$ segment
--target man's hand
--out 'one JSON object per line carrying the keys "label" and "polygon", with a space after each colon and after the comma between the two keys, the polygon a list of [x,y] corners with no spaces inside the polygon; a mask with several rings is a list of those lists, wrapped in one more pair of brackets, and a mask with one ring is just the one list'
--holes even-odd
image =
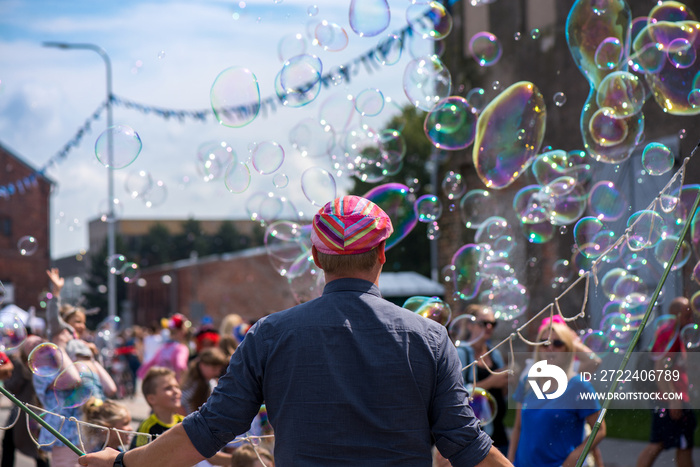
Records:
{"label": "man's hand", "polygon": [[111,448],[107,448],[97,452],[87,454],[80,457],[78,461],[80,465],[94,467],[112,467],[116,458],[119,453],[117,450]]}

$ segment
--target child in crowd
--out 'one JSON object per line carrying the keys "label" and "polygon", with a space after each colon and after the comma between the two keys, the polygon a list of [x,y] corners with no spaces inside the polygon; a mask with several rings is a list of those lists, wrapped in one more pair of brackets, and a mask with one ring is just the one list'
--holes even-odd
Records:
{"label": "child in crowd", "polygon": [[116,401],[108,399],[103,400],[93,397],[86,402],[83,407],[84,419],[87,423],[104,427],[109,431],[98,429],[90,430],[90,440],[82,440],[90,445],[88,450],[92,451],[110,447],[120,451],[124,451],[130,440],[133,429],[131,425],[131,416],[128,409],[122,404]]}
{"label": "child in crowd", "polygon": [[[144,397],[152,410],[152,414],[138,426],[138,433],[132,441],[131,448],[145,445],[157,436],[181,422],[185,418],[180,414],[181,408],[181,393],[180,386],[175,376],[175,372],[167,368],[161,367],[151,367],[143,378],[142,389]],[[215,465],[230,465],[230,454],[224,453],[218,453],[207,461]],[[151,440],[139,433],[146,433],[152,435]]]}
{"label": "child in crowd", "polygon": [[219,377],[230,361],[219,347],[205,348],[189,365],[188,369],[183,378],[182,391],[182,403],[186,414],[196,411],[200,406],[204,404],[210,395],[213,388],[217,382]]}
{"label": "child in crowd", "polygon": [[138,377],[143,379],[150,368],[157,366],[168,368],[174,371],[177,381],[180,382],[188,366],[190,352],[186,343],[190,325],[190,321],[183,315],[178,313],[172,316],[168,321],[168,328],[170,332],[170,336],[162,346],[158,349],[153,357],[142,364],[137,373]]}
{"label": "child in crowd", "polygon": [[[86,342],[78,338],[72,326],[65,322],[59,313],[60,303],[60,292],[65,282],[56,268],[46,271],[52,283],[52,296],[48,303],[46,312],[48,335],[51,342],[57,345],[58,353],[55,358],[60,363],[55,374],[34,374],[32,378],[37,397],[47,412],[45,421],[58,430],[75,446],[79,443],[78,424],[70,421],[71,417],[80,420],[82,413],[79,406],[92,396],[102,399],[107,395],[116,394],[116,385],[111,377],[101,364],[94,359],[94,354]],[[71,467],[78,466],[78,456],[68,447],[58,440],[48,430],[42,429],[39,435],[39,444],[43,450],[51,451],[51,466],[56,467]]]}
{"label": "child in crowd", "polygon": [[[181,408],[181,391],[173,370],[162,367],[154,366],[149,369],[142,381],[142,392],[146,401],[152,410],[151,415],[140,424],[137,432],[150,434],[154,437],[161,434],[182,421],[184,417],[180,414]],[[147,444],[150,440],[145,437],[138,435],[132,441],[132,448]]]}
{"label": "child in crowd", "polygon": [[248,444],[245,444],[233,452],[231,456],[231,467],[274,467],[274,459],[271,453],[267,449],[260,447],[254,447]]}

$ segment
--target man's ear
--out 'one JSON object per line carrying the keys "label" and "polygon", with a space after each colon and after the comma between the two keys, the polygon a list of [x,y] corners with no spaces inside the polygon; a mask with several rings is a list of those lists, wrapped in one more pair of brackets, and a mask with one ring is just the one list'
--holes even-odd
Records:
{"label": "man's ear", "polygon": [[386,257],[385,252],[386,241],[384,240],[379,244],[377,248],[378,250],[378,259],[380,263],[380,264],[384,265],[386,261]]}
{"label": "man's ear", "polygon": [[318,268],[323,269],[323,268],[319,262],[318,257],[318,251],[314,245],[312,245],[312,253],[313,259],[315,264]]}

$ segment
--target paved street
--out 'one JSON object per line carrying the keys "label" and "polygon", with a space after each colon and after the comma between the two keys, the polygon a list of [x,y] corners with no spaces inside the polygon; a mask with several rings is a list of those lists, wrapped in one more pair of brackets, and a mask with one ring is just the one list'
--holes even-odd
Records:
{"label": "paved street", "polygon": [[[606,438],[600,445],[605,467],[634,467],[638,454],[644,447],[646,443]],[[149,408],[141,396],[131,399],[121,401],[130,409],[132,416],[132,423],[135,429],[140,422],[149,415]],[[675,459],[673,451],[667,451],[662,454],[654,465],[654,467],[670,467],[675,466]],[[33,461],[25,456],[18,454],[18,459],[16,463],[16,467],[34,467],[35,465]],[[10,402],[3,397],[0,401],[0,420],[4,421],[7,416],[7,412]],[[694,450],[694,456],[695,465],[700,466],[700,448]]]}

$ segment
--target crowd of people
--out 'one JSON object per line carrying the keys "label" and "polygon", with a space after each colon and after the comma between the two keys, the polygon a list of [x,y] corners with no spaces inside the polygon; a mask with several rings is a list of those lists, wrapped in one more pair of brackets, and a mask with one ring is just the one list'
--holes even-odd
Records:
{"label": "crowd of people", "polygon": [[[60,303],[63,281],[57,269],[46,271],[52,288],[47,308],[46,336],[30,335],[17,352],[9,356],[0,352],[0,381],[21,400],[43,410],[42,417],[68,440],[90,454],[80,457],[52,434],[24,417],[3,435],[2,467],[14,466],[15,450],[34,458],[37,466],[225,465],[247,467],[282,465],[425,465],[549,467],[574,466],[588,443],[590,452],[586,465],[603,467],[604,461],[597,446],[606,435],[605,421],[592,431],[602,409],[598,399],[581,400],[580,394],[596,391],[581,375],[595,371],[601,360],[558,313],[541,320],[529,361],[519,371],[518,385],[508,385],[515,366],[492,342],[498,321],[489,306],[472,304],[465,311],[469,318],[457,332],[382,300],[377,284],[385,259],[384,246],[393,229],[388,215],[368,200],[350,195],[325,205],[314,218],[312,236],[314,262],[325,272],[326,284],[322,297],[249,324],[235,313],[224,318],[218,328],[208,319],[196,328],[181,313],[163,319],[159,330],[134,327],[124,330],[105,348],[87,328],[85,309]],[[686,398],[667,410],[654,410],[650,443],[637,460],[638,467],[650,467],[662,450],[676,448],[679,467],[692,466],[693,435],[697,424],[689,403],[687,376],[678,383]],[[653,352],[680,356],[672,364],[686,375],[678,329],[693,320],[688,300],[680,297],[673,301],[669,311],[677,319],[653,336]],[[50,343],[56,348],[56,371],[47,375],[30,371],[30,356],[37,347]],[[482,424],[470,406],[469,391],[476,387],[489,392],[495,402],[495,416]],[[130,412],[117,398],[134,394],[139,388],[152,413],[134,430]],[[555,378],[556,399],[547,399],[530,377],[549,366],[561,369],[562,380]],[[512,429],[505,428],[509,397],[516,405]],[[116,361],[121,361],[125,378],[110,370]],[[85,422],[84,430],[74,420]]]}

